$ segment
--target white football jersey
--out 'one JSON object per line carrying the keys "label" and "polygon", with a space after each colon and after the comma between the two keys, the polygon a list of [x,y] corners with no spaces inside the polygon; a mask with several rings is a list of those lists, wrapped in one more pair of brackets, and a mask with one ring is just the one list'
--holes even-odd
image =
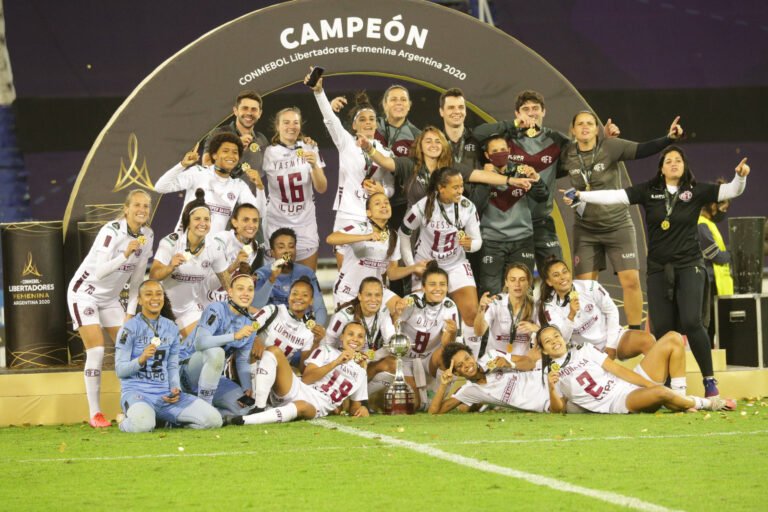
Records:
{"label": "white football jersey", "polygon": [[138,294],[138,286],[143,282],[148,261],[152,255],[154,236],[153,230],[147,226],[142,227],[137,235],[146,237],[144,244],[126,259],[123,253],[130,242],[136,238],[128,232],[126,219],[106,223],[100,230],[89,252],[78,268],[69,284],[69,291],[73,293],[86,293],[98,302],[109,302],[119,297],[126,284],[130,279],[128,314],[135,314]]}
{"label": "white football jersey", "polygon": [[[318,381],[310,385],[313,390],[334,406],[340,406],[347,397],[353,401],[360,402],[368,399],[367,386],[367,371],[353,360],[339,365]],[[320,367],[327,365],[338,358],[341,352],[333,347],[323,345],[312,352],[305,362],[306,366],[313,365]]]}
{"label": "white football jersey", "polygon": [[474,203],[463,197],[458,203],[442,205],[445,212],[441,211],[439,202],[436,198],[432,217],[428,220],[424,219],[427,196],[412,206],[403,220],[403,232],[408,234],[419,229],[419,236],[415,248],[416,254],[415,261],[421,261],[436,260],[441,268],[451,267],[466,261],[465,251],[459,244],[458,232],[462,229],[473,241],[481,239],[479,219]]}
{"label": "white football jersey", "polygon": [[[570,402],[590,411],[598,413],[616,412],[616,406],[613,402],[617,400],[624,400],[628,393],[639,387],[624,380],[605,370],[602,366],[608,354],[600,352],[591,344],[585,344],[580,348],[571,350],[569,354],[557,360],[561,366],[559,370],[559,380],[555,387],[556,391]],[[626,412],[625,404],[619,404],[618,412]]]}
{"label": "white football jersey", "polygon": [[267,225],[270,233],[279,228],[284,227],[317,229],[313,187],[311,177],[311,166],[300,154],[305,150],[318,153],[318,163],[319,167],[325,167],[317,147],[304,145],[300,140],[293,148],[278,144],[270,145],[264,152],[263,169],[267,176],[269,195],[267,210]]}
{"label": "white football jersey", "polygon": [[[366,344],[363,350],[380,350],[395,333],[395,329],[388,308],[383,303],[381,308],[375,315],[368,317],[364,317],[360,321],[364,323],[364,327],[366,332]],[[340,338],[342,331],[347,324],[355,320],[354,307],[350,306],[337,312],[331,317],[324,341],[324,343],[337,349],[341,349],[342,345]]]}
{"label": "white football jersey", "polygon": [[[485,320],[489,327],[487,350],[496,350],[507,353],[510,338],[513,328],[513,319],[509,309],[509,295],[506,293],[500,293],[497,297],[488,307],[484,314]],[[511,355],[525,355],[533,347],[534,341],[534,335],[530,333],[522,333],[515,329],[515,337],[512,341]],[[534,314],[534,318],[520,319],[536,323]],[[533,307],[533,313],[537,309]]]}
{"label": "white football jersey", "polygon": [[[246,203],[253,204],[260,212],[264,212],[266,208],[266,199],[263,191],[257,189],[257,197],[253,194],[246,183],[239,178],[221,177],[216,174],[213,166],[206,166],[194,165],[185,169],[181,164],[177,164],[163,175],[155,185],[155,191],[162,193],[167,193],[179,191],[185,191],[184,205],[194,200],[196,189],[200,188],[205,191],[205,201],[211,212],[211,234],[226,230],[228,222],[236,205]],[[181,234],[181,213],[175,230]]]}
{"label": "white football jersey", "polygon": [[210,298],[209,277],[225,271],[228,265],[225,258],[223,244],[210,235],[206,237],[204,246],[195,256],[188,252],[186,234],[173,233],[161,239],[155,259],[165,265],[169,265],[175,253],[190,254],[189,259],[174,269],[171,274],[163,280],[163,286],[172,305],[175,314],[180,314],[193,304],[199,305],[201,310],[212,302]]}
{"label": "white football jersey", "polygon": [[447,298],[438,304],[430,304],[425,301],[421,291],[407,296],[414,299],[413,306],[406,308],[399,319],[401,332],[411,340],[411,346],[406,358],[427,358],[440,346],[442,330],[446,319],[450,319],[456,322],[458,331],[456,341],[461,343],[461,320],[458,308],[452,300]]}
{"label": "white football jersey", "polygon": [[[240,242],[236,235],[234,230],[227,230],[208,236],[214,239],[223,246],[224,256],[228,267],[234,263],[239,253],[243,248],[244,244]],[[227,292],[221,284],[215,273],[208,277],[207,289],[210,290],[209,295],[210,302],[216,302],[225,301],[229,298]],[[256,257],[256,251],[252,251],[247,262],[250,266]]]}
{"label": "white football jersey", "polygon": [[619,322],[619,312],[606,290],[597,281],[589,280],[573,280],[573,288],[578,294],[580,309],[572,322],[568,318],[570,311],[569,297],[567,294],[562,304],[555,293],[544,302],[545,314],[549,323],[557,326],[560,330],[564,339],[569,340],[572,345],[578,345],[589,343],[602,351],[606,348],[616,348],[623,332]]}
{"label": "white football jersey", "polygon": [[[347,244],[343,263],[334,287],[334,292],[354,296],[358,293],[360,284],[365,277],[375,277],[382,281],[390,262],[397,262],[400,258],[400,248],[399,241],[395,234],[396,242],[392,254],[387,256],[390,241],[364,241]],[[373,227],[369,221],[362,223],[353,223],[343,227],[340,231],[346,234],[359,235],[366,235],[373,232]]]}
{"label": "white football jersey", "polygon": [[296,351],[301,352],[310,350],[314,341],[314,336],[311,330],[307,327],[305,322],[308,318],[297,319],[293,316],[285,305],[267,305],[258,312],[254,318],[254,322],[258,325],[257,334],[263,341],[266,347],[273,346],[279,347],[289,359]]}
{"label": "white football jersey", "polygon": [[[508,407],[525,411],[538,412],[547,412],[549,408],[549,395],[548,386],[540,371],[531,371],[527,372],[505,369],[486,371],[486,383],[482,384],[467,381],[452,397],[467,405],[485,404]],[[509,356],[506,352],[490,351],[477,363],[485,369],[487,362],[498,357],[504,357],[509,361]]]}

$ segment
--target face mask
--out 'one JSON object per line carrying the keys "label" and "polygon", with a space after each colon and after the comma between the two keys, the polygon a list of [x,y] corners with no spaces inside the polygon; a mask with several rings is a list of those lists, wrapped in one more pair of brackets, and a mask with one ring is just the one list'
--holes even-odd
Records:
{"label": "face mask", "polygon": [[715,223],[719,223],[723,220],[724,220],[727,214],[726,212],[723,212],[719,210],[717,211],[712,216],[712,221]]}
{"label": "face mask", "polygon": [[497,168],[506,167],[509,159],[510,153],[509,151],[499,151],[488,156],[492,164]]}

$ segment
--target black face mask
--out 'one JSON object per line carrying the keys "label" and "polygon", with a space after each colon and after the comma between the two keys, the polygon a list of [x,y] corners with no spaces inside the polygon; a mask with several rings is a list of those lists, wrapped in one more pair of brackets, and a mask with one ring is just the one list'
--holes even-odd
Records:
{"label": "black face mask", "polygon": [[717,210],[712,216],[712,221],[717,224],[724,220],[727,214],[728,213]]}

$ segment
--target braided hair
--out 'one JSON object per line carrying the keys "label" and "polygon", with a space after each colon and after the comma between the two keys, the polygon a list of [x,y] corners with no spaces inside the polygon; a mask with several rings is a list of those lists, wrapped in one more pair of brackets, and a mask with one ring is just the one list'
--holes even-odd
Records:
{"label": "braided hair", "polygon": [[439,191],[438,188],[447,186],[449,180],[455,176],[461,176],[461,173],[457,169],[450,167],[440,167],[431,174],[427,190],[427,199],[425,207],[425,223],[429,222],[434,212],[435,201],[437,200]]}

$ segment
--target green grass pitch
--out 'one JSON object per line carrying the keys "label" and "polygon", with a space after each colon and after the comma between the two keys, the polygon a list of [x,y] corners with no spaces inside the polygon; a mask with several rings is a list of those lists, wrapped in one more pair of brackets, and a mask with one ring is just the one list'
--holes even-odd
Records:
{"label": "green grass pitch", "polygon": [[[542,415],[510,412],[454,413],[434,418],[424,414],[407,417],[328,418],[338,429],[307,422],[263,426],[229,427],[213,431],[159,430],[149,434],[123,434],[115,428],[95,431],[86,425],[51,427],[12,427],[0,429],[0,500],[3,510],[285,510],[339,511],[344,510],[611,510],[627,508],[615,502],[535,484],[513,475],[484,471],[486,467],[507,468],[563,484],[574,484],[602,496],[604,492],[636,499],[640,510],[736,511],[768,509],[765,480],[768,473],[768,409],[765,401],[740,402],[736,412],[612,416],[586,415]],[[434,453],[464,456],[473,466],[436,457]],[[366,432],[369,439],[347,433],[346,426]],[[407,446],[393,445],[391,438],[415,443]]]}

